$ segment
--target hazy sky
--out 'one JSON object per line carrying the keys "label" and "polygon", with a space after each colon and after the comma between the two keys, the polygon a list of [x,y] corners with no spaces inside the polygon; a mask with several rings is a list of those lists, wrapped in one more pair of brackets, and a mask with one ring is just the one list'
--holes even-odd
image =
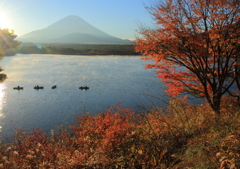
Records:
{"label": "hazy sky", "polygon": [[7,27],[14,30],[15,34],[19,36],[30,32],[36,30],[42,29],[50,25],[67,16],[72,15],[77,15],[90,24],[103,31],[113,36],[125,39],[135,39],[136,32],[139,28],[139,23],[147,26],[151,25],[153,21],[151,17],[144,7],[144,4],[149,5],[151,1],[149,0],[0,0],[0,27],[3,28]]}

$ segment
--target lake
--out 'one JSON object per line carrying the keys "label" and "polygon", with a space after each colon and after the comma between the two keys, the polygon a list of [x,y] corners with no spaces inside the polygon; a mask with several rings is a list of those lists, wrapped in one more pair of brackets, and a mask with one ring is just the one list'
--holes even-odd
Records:
{"label": "lake", "polygon": [[[161,100],[168,100],[162,87],[164,86],[156,76],[153,70],[144,68],[146,63],[151,63],[151,61],[142,61],[140,56],[84,56],[62,55],[52,55],[34,54],[30,55],[22,54],[17,54],[16,56],[4,57],[0,62],[0,66],[4,69],[4,73],[8,76],[7,80],[0,84],[0,132],[3,138],[7,138],[14,134],[15,128],[26,129],[40,128],[45,132],[49,133],[51,129],[55,129],[55,126],[74,124],[76,115],[83,115],[87,112],[94,114],[103,112],[112,106],[116,105],[120,102],[122,107],[132,108],[139,112],[144,108],[155,105],[160,106],[166,106]],[[33,87],[37,85],[45,87],[41,90],[34,90]],[[90,90],[80,90],[79,86],[88,86]],[[12,90],[17,86],[24,87],[24,90]],[[58,85],[56,89],[50,88],[54,85]]]}

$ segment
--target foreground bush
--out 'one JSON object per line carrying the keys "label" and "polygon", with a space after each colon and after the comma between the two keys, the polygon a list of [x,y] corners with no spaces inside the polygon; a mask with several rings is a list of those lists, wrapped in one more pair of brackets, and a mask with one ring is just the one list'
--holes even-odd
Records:
{"label": "foreground bush", "polygon": [[180,100],[172,100],[167,110],[162,110],[158,108],[152,109],[145,113],[139,114],[135,114],[133,110],[122,108],[118,105],[114,108],[109,109],[104,113],[96,115],[88,115],[77,117],[77,123],[70,126],[71,132],[67,132],[64,128],[53,136],[48,136],[39,129],[34,129],[32,134],[21,131],[16,131],[15,141],[12,143],[1,144],[0,155],[0,168],[87,168],[189,168],[213,168],[232,169],[240,167],[240,116],[239,109],[235,101],[224,97],[220,117],[216,117],[210,107],[206,104],[195,106]]}

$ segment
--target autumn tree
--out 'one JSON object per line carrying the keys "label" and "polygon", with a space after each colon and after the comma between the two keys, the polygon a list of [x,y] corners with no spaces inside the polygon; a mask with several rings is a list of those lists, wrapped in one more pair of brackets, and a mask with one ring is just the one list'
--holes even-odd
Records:
{"label": "autumn tree", "polygon": [[136,51],[146,56],[145,59],[147,60],[151,59],[155,61],[154,64],[145,66],[148,68],[154,68],[159,77],[163,82],[167,84],[166,90],[169,95],[175,97],[182,93],[189,93],[197,97],[204,96],[207,101],[216,114],[220,114],[220,102],[223,95],[231,92],[234,82],[238,81],[240,70],[238,67],[240,52],[240,4],[240,0],[166,0],[156,5],[146,8],[153,16],[156,21],[156,29],[143,29],[139,32],[142,36],[137,38],[135,47]]}
{"label": "autumn tree", "polygon": [[[8,29],[0,29],[0,57],[1,57],[6,53],[4,52],[8,49],[15,48],[21,43],[17,41],[14,39],[17,37],[12,30]],[[6,78],[6,75],[4,74],[0,74],[0,82]],[[0,73],[3,70],[0,66]]]}

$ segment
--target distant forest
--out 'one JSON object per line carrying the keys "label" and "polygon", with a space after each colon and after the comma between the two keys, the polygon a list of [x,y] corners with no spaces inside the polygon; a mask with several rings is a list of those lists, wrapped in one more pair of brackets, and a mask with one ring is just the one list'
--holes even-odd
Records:
{"label": "distant forest", "polygon": [[110,45],[102,44],[94,44],[96,45],[90,44],[38,44],[38,45],[31,43],[22,43],[15,51],[16,53],[27,54],[53,54],[74,55],[140,55],[134,51],[134,45],[129,44],[119,45],[114,44],[114,45],[108,44]]}

